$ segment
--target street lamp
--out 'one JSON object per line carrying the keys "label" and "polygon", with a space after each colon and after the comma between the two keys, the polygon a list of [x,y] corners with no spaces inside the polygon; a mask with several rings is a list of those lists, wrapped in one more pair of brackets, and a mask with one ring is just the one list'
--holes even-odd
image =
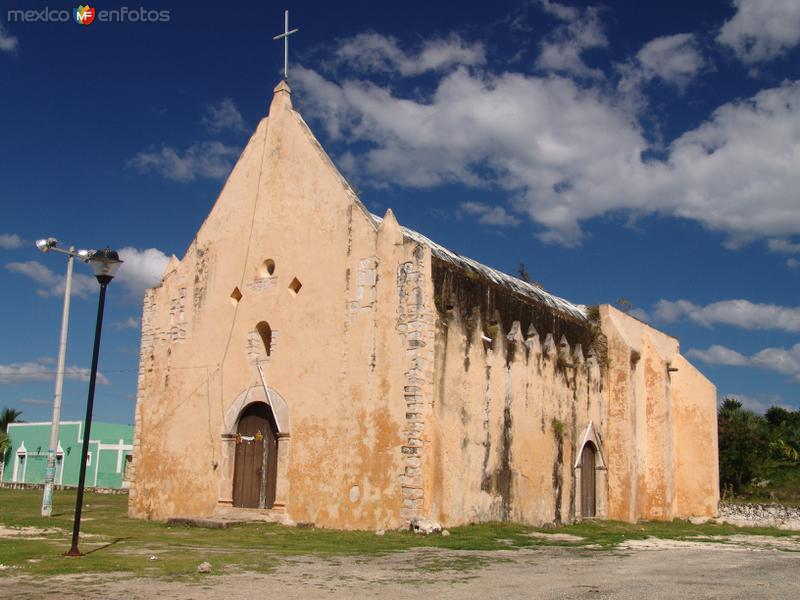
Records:
{"label": "street lamp", "polygon": [[83,499],[90,432],[101,335],[106,289],[122,263],[116,251],[106,247],[105,249],[88,253],[88,260],[100,285],[100,290],[97,314],[86,414],[84,425],[84,432],[75,512],[71,547],[65,556],[81,556],[78,546],[79,533]]}
{"label": "street lamp", "polygon": [[73,266],[73,257],[87,262],[89,257],[89,250],[76,251],[73,246],[63,249],[58,247],[58,240],[52,237],[35,241],[37,248],[44,253],[53,251],[67,255],[67,267],[58,358],[57,365],[53,410],[49,446],[45,474],[45,479],[41,511],[43,517],[51,517],[52,509],[52,499],[57,457],[56,456],[58,441],[65,362]]}

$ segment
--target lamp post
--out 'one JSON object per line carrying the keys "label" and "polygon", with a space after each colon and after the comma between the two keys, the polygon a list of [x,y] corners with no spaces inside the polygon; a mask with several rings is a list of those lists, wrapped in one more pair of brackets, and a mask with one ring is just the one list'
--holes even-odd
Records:
{"label": "lamp post", "polygon": [[99,353],[106,289],[122,263],[116,251],[107,247],[102,250],[91,252],[88,260],[100,285],[100,289],[90,377],[83,439],[79,477],[71,547],[65,556],[81,556],[78,546],[78,542],[82,509],[89,442]]}
{"label": "lamp post", "polygon": [[52,500],[57,458],[56,453],[57,452],[65,362],[72,279],[73,261],[75,257],[87,262],[90,253],[86,250],[76,251],[73,246],[63,249],[58,247],[58,240],[52,237],[35,241],[37,248],[44,253],[52,251],[67,255],[67,266],[58,357],[50,437],[45,474],[45,479],[41,510],[41,516],[46,517],[52,516]]}

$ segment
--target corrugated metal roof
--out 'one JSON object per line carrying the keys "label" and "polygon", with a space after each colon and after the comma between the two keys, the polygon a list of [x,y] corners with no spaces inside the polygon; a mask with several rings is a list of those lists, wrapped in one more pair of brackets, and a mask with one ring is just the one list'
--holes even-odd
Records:
{"label": "corrugated metal roof", "polygon": [[[537,286],[482,264],[474,260],[454,252],[436,243],[420,233],[405,227],[401,226],[405,237],[429,247],[433,256],[456,266],[476,273],[494,283],[540,303],[579,319],[586,320],[586,307],[582,305],[577,305],[550,293]],[[375,214],[369,213],[378,226],[384,220]]]}

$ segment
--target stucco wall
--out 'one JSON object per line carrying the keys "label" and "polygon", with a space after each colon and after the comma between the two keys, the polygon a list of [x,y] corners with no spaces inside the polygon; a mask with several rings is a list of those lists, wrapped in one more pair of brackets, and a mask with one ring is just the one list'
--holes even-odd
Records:
{"label": "stucco wall", "polygon": [[[233,401],[245,390],[260,385],[252,334],[258,321],[267,321],[273,330],[273,351],[263,367],[267,383],[285,399],[291,416],[291,433],[286,452],[285,481],[281,482],[283,508],[291,519],[331,527],[385,527],[401,525],[401,510],[416,508],[406,497],[422,495],[399,479],[406,474],[410,424],[404,400],[413,358],[400,318],[404,310],[410,323],[425,312],[424,306],[407,311],[408,300],[398,293],[398,266],[410,264],[409,273],[425,272],[425,255],[413,244],[404,244],[397,222],[388,217],[379,230],[291,107],[288,89],[278,86],[268,119],[262,121],[233,171],[209,217],[181,261],[173,260],[161,286],[148,292],[145,299],[139,387],[136,417],[135,482],[131,493],[130,514],[156,519],[173,515],[207,515],[230,500],[230,459],[221,436],[236,426],[224,417]],[[266,277],[261,270],[265,259],[275,260],[275,274]],[[294,277],[303,284],[297,294],[288,289]],[[237,304],[230,297],[235,287],[243,294]]]}
{"label": "stucco wall", "polygon": [[[541,336],[532,328],[523,337],[519,322],[514,322],[506,332],[498,325],[490,342],[484,338],[484,326],[478,318],[471,326],[460,320],[457,309],[440,321],[436,344],[436,388],[433,423],[433,452],[436,457],[429,510],[441,523],[454,524],[494,520],[508,520],[536,524],[573,521],[576,516],[577,497],[575,465],[583,435],[591,421],[600,432],[603,400],[600,368],[593,355],[586,359],[580,346],[571,347],[565,338],[557,346],[551,333]],[[604,507],[604,485],[598,485],[598,505],[600,516]]]}
{"label": "stucco wall", "polygon": [[602,330],[608,341],[608,368],[606,376],[607,402],[606,407],[606,458],[608,465],[608,518],[632,521],[639,519],[669,519],[694,515],[712,516],[716,514],[718,498],[718,481],[716,423],[716,388],[681,356],[677,340],[607,305],[600,306]]}

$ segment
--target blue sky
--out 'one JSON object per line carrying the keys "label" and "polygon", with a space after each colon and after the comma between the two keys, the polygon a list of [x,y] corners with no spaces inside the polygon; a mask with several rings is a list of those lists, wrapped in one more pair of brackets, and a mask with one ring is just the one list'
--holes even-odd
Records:
{"label": "blue sky", "polygon": [[[271,38],[282,30],[285,6],[299,32],[291,38],[290,75],[294,104],[371,210],[380,214],[391,206],[402,223],[457,251],[513,274],[520,262],[549,291],[585,305],[629,299],[637,316],[680,338],[683,351],[716,384],[720,395],[736,395],[757,411],[772,404],[800,407],[800,4],[794,0],[606,2],[599,4],[545,1],[444,4],[414,2],[390,3],[241,2],[221,10],[199,9],[196,3],[141,3],[146,9],[169,10],[169,22],[18,22],[7,11],[47,5],[13,0],[0,3],[0,289],[0,405],[20,408],[27,420],[49,420],[65,267],[62,256],[39,254],[32,241],[49,235],[80,247],[121,248],[126,264],[109,290],[95,418],[128,423],[133,421],[142,290],[157,281],[170,254],[181,256],[214,201],[231,166],[268,105],[282,69],[282,45]],[[63,418],[82,418],[98,288],[86,266],[76,264]],[[124,4],[107,3],[94,8],[106,11]],[[49,8],[72,10],[73,5],[51,3]]]}

